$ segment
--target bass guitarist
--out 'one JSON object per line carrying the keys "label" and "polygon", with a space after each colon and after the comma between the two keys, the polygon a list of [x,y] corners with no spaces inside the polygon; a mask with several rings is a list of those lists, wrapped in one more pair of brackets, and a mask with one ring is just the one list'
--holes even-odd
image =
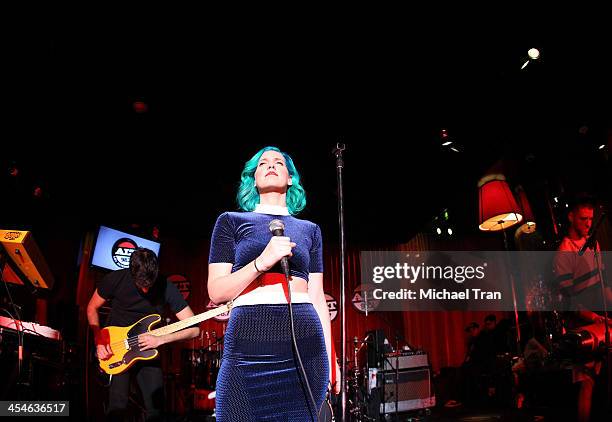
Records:
{"label": "bass guitarist", "polygon": [[[98,309],[107,301],[111,301],[111,310],[106,326],[129,326],[146,316],[152,314],[161,314],[166,303],[180,321],[195,315],[181,294],[173,283],[158,278],[158,259],[153,251],[140,247],[132,253],[129,269],[120,270],[109,273],[100,281],[89,302],[87,309],[88,322],[94,334],[97,356],[100,360],[107,360],[113,356],[113,347],[110,343],[108,332],[100,328]],[[131,376],[135,377],[141,391],[146,411],[146,420],[161,420],[163,405],[163,376],[159,359],[139,361],[121,374],[113,375],[109,391],[109,402],[106,413],[109,420],[121,420],[127,408]],[[198,337],[200,331],[197,326],[157,337],[146,333],[137,337],[140,350],[154,349],[166,343]]]}

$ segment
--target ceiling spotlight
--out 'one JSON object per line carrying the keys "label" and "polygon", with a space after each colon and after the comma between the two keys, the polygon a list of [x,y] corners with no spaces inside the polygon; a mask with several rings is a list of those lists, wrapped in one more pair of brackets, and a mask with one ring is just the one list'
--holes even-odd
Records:
{"label": "ceiling spotlight", "polygon": [[441,235],[442,231],[438,226],[436,229],[437,234],[440,235]]}
{"label": "ceiling spotlight", "polygon": [[453,143],[451,142],[453,141],[447,141],[443,143],[442,146],[447,146]]}
{"label": "ceiling spotlight", "polygon": [[540,54],[539,50],[535,48],[532,48],[528,50],[528,58],[523,65],[522,64],[521,70],[525,68],[529,63],[530,60],[535,60],[539,59],[540,55]]}
{"label": "ceiling spotlight", "polygon": [[448,235],[452,235],[453,233],[453,231],[450,227],[447,229]]}
{"label": "ceiling spotlight", "polygon": [[598,148],[600,150],[604,149],[605,148],[605,144],[601,144]]}
{"label": "ceiling spotlight", "polygon": [[530,48],[532,49],[528,50],[528,55],[530,59],[535,60],[539,59],[540,55],[540,54],[539,50],[535,48]]}
{"label": "ceiling spotlight", "polygon": [[459,150],[453,147],[451,147],[449,148],[455,152],[459,152]]}

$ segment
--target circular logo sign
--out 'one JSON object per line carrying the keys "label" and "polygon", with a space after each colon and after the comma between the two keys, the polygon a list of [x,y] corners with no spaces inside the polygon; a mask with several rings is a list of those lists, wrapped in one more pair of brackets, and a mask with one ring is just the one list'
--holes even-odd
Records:
{"label": "circular logo sign", "polygon": [[131,255],[138,246],[134,240],[127,238],[121,238],[115,242],[111,250],[112,258],[115,264],[120,268],[124,269],[129,268],[130,259]]}
{"label": "circular logo sign", "polygon": [[177,288],[182,295],[186,301],[190,294],[190,282],[187,278],[183,276],[178,274],[174,274],[167,277],[167,281],[171,282],[176,285]]}
{"label": "circular logo sign", "polygon": [[331,294],[325,293],[325,296],[329,311],[330,317],[330,321],[334,321],[337,316],[338,312],[338,304],[336,300]]}
{"label": "circular logo sign", "polygon": [[353,305],[356,310],[363,313],[373,311],[379,306],[380,300],[378,299],[374,299],[372,292],[374,288],[370,285],[358,285],[353,291],[353,295],[351,299]]}

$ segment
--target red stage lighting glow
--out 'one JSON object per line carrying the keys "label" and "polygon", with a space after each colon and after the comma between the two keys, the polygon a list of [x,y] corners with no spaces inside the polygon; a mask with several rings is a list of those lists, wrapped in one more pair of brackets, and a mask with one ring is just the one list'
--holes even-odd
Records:
{"label": "red stage lighting glow", "polygon": [[134,111],[139,114],[144,113],[148,111],[148,106],[145,102],[141,101],[135,101],[133,104]]}

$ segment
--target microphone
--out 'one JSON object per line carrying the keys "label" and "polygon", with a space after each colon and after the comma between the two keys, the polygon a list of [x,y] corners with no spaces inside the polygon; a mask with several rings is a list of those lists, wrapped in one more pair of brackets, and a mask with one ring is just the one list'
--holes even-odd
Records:
{"label": "microphone", "polygon": [[[269,230],[272,232],[273,236],[284,236],[284,223],[278,219],[273,219],[269,224]],[[286,256],[280,259],[280,264],[287,279],[289,281],[290,275],[288,259]]]}
{"label": "microphone", "polygon": [[578,256],[582,256],[586,250],[590,247],[596,248],[596,242],[595,235],[603,219],[606,214],[606,212],[602,210],[598,216],[597,220],[595,222],[591,227],[587,235],[587,239],[583,245],[578,252]]}

